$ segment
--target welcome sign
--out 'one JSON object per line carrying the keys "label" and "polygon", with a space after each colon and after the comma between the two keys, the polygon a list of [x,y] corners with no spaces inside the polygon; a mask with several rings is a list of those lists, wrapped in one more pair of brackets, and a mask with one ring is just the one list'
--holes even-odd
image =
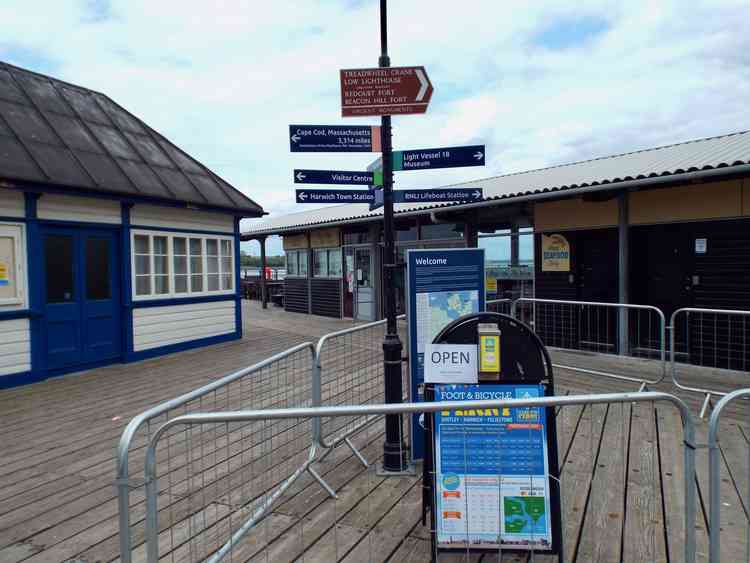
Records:
{"label": "welcome sign", "polygon": [[563,235],[557,234],[552,235],[542,235],[541,240],[541,247],[542,261],[541,268],[543,272],[570,272],[570,246],[568,241]]}

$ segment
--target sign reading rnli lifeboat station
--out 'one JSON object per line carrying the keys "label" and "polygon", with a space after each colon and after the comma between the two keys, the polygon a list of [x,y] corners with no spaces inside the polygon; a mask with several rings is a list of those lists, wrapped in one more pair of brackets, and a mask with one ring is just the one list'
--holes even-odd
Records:
{"label": "sign reading rnli lifeboat station", "polygon": [[557,234],[551,235],[542,235],[541,240],[542,266],[541,269],[545,272],[570,272],[570,246],[568,241],[563,235]]}

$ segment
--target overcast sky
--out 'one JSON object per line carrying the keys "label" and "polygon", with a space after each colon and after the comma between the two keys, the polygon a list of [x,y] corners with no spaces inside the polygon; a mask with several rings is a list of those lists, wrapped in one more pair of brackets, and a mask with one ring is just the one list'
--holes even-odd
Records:
{"label": "overcast sky", "polygon": [[[608,155],[750,128],[750,27],[746,0],[676,1],[503,1],[391,0],[389,18],[389,49],[393,65],[425,65],[435,90],[427,115],[394,118],[394,149],[486,143],[487,165],[483,168],[398,173],[400,187],[427,187]],[[105,93],[261,204],[271,215],[301,210],[293,201],[292,168],[364,169],[374,155],[290,155],[287,135],[289,123],[332,124],[378,124],[377,118],[340,118],[338,69],[376,66],[379,53],[378,1],[357,0],[322,1],[62,0],[1,0],[0,5],[0,59]],[[248,243],[246,250],[257,253],[258,243]],[[272,255],[281,248],[276,240],[270,247]]]}

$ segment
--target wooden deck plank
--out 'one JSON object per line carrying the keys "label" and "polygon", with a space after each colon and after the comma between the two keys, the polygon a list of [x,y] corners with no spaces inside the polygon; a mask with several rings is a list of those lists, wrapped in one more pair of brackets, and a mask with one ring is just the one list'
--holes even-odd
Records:
{"label": "wooden deck plank", "polygon": [[664,542],[665,532],[662,504],[660,477],[658,473],[658,452],[655,419],[655,405],[648,403],[633,403],[631,413],[631,426],[625,506],[626,513],[623,546],[623,563],[639,563],[645,561],[657,563],[667,563],[666,547]]}
{"label": "wooden deck plank", "polygon": [[627,449],[629,441],[631,404],[610,404],[605,417],[604,431],[601,440],[602,445],[597,456],[590,488],[586,514],[584,520],[577,556],[578,561],[610,563],[620,561],[625,510],[624,503]]}
{"label": "wooden deck plank", "polygon": [[599,449],[600,449],[606,411],[606,406],[594,405],[588,405],[584,411],[579,425],[561,473],[561,499],[563,518],[563,550],[565,562],[575,561],[576,552],[582,523],[586,515],[587,501]]}

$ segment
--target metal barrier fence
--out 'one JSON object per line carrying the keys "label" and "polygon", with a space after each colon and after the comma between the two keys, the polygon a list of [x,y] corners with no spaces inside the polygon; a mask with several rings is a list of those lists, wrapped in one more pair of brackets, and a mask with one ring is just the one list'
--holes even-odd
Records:
{"label": "metal barrier fence", "polygon": [[540,337],[546,346],[559,349],[623,355],[635,357],[656,359],[660,364],[653,377],[641,377],[592,369],[588,367],[552,364],[557,368],[638,383],[642,391],[647,385],[654,385],[662,381],[666,373],[665,318],[661,310],[653,306],[632,304],[543,299],[537,298],[520,298],[512,303],[511,315],[528,324]]}
{"label": "metal barrier fence", "polygon": [[[278,445],[275,436],[301,427],[311,432],[314,420],[357,417],[363,419],[381,415],[444,411],[445,402],[301,408],[187,414],[164,423],[151,437],[146,454],[146,554],[148,562],[156,562],[161,557],[190,561],[249,560],[281,561],[292,560],[387,560],[393,547],[410,532],[411,523],[419,520],[419,500],[423,492],[417,477],[378,478],[371,469],[363,469],[351,458],[349,464],[336,460],[330,474],[345,486],[337,499],[310,492],[302,482],[292,485],[306,467],[294,471],[275,468]],[[618,527],[617,538],[624,529],[623,516],[612,508],[613,486],[624,473],[623,464],[611,463],[619,427],[646,423],[626,418],[639,403],[655,408],[655,402],[666,402],[677,408],[682,421],[684,478],[682,487],[684,513],[675,510],[685,542],[677,541],[687,563],[695,562],[696,489],[694,428],[687,406],[679,399],[663,392],[634,393],[450,402],[452,410],[558,407],[561,413],[580,405],[574,427],[582,433],[577,445],[563,444],[561,455],[568,456],[561,475],[550,476],[561,483],[564,510],[573,518],[579,505],[591,511],[591,537],[562,531],[577,560],[594,560],[602,545],[602,530],[613,523]],[[202,435],[215,432],[226,438],[216,447],[217,458],[212,460],[225,478],[219,483],[203,486],[203,475],[207,470],[203,456],[188,448],[186,459],[178,461],[168,445],[170,437]],[[642,477],[637,477],[639,505],[627,509],[637,523],[647,526],[637,538],[638,546],[660,542],[659,516],[651,514],[643,499],[651,498]],[[235,435],[242,442],[238,450],[248,452],[248,465],[242,466],[228,440]],[[179,463],[187,464],[188,485],[174,483],[174,466]],[[586,461],[583,449],[589,441],[592,453],[606,449],[606,459]],[[382,510],[408,510],[408,516],[388,522]],[[188,506],[177,522],[169,513],[177,501]],[[597,499],[596,491],[581,489],[581,483],[599,486],[601,506],[591,507]],[[611,431],[606,444],[594,437],[606,425]],[[571,481],[565,478],[565,466],[573,464]],[[615,410],[622,410],[623,418],[612,422]],[[633,449],[633,461],[644,457]],[[488,476],[501,487],[499,476]],[[590,425],[588,437],[580,425]],[[278,511],[269,512],[270,507],[281,505]],[[620,445],[629,453],[629,442]],[[253,473],[242,475],[243,466]],[[586,424],[584,411],[590,413]]]}
{"label": "metal barrier fence", "polygon": [[[121,436],[117,451],[117,476],[121,561],[130,563],[133,544],[143,540],[145,507],[141,478],[146,446],[156,428],[181,415],[222,410],[304,407],[319,403],[319,397],[315,397],[310,375],[313,364],[315,349],[311,343],[303,343],[193,391],[152,408],[131,420]],[[233,477],[233,487],[242,483],[236,472],[247,472],[257,462],[245,448],[246,437],[259,430],[242,425],[228,432],[217,427],[207,431],[171,432],[165,436],[164,448],[169,452],[170,466],[168,473],[172,492],[164,518],[173,524],[191,513],[197,482],[202,491],[223,487]],[[316,430],[317,421],[309,421],[310,427],[263,429],[263,437],[276,453],[274,460],[280,463],[283,471],[310,471],[310,461],[316,455],[315,445],[310,443],[310,433]],[[227,473],[216,462],[225,452],[230,454],[233,466],[232,473]],[[313,472],[313,476],[326,488],[325,483]],[[196,464],[201,466],[196,474]]]}
{"label": "metal barrier fence", "polygon": [[[725,410],[729,405],[743,399],[750,400],[750,389],[740,389],[725,395],[717,404],[710,417],[708,435],[709,465],[709,563],[720,563],[723,551],[726,556],[725,561],[738,561],[737,554],[744,548],[744,561],[750,561],[750,447],[748,443],[748,434],[745,427],[721,428],[720,424]],[[745,535],[722,539],[722,532],[727,530],[722,524],[722,508],[729,516],[726,526],[730,529],[744,525]],[[736,432],[736,442],[727,439],[722,450],[722,437],[731,437],[732,431]],[[744,537],[745,545],[736,545],[737,537]],[[745,448],[737,448],[736,443],[744,444]],[[746,420],[746,409],[740,419]]]}
{"label": "metal barrier fence", "polygon": [[[670,357],[671,375],[674,385],[681,390],[704,394],[705,398],[699,416],[703,418],[713,396],[725,396],[729,391],[728,387],[743,387],[750,384],[750,378],[747,373],[736,374],[733,382],[728,370],[746,373],[750,368],[750,311],[695,308],[683,308],[675,311],[670,317]],[[692,365],[725,370],[721,376],[724,389],[713,389],[705,385],[691,385],[679,379],[677,373],[678,357],[682,360],[683,371],[689,371],[688,365]],[[702,371],[702,379],[706,378],[706,372]]]}
{"label": "metal barrier fence", "polygon": [[502,314],[510,315],[513,303],[513,299],[497,299],[486,301],[485,308],[486,312],[494,312]]}
{"label": "metal barrier fence", "polygon": [[[384,401],[384,385],[383,342],[387,321],[382,320],[324,335],[317,343],[312,377],[314,386],[319,384],[321,401],[313,406],[332,406],[348,404],[376,404]],[[381,417],[375,416],[363,419],[355,417],[331,419],[324,422],[316,441],[325,448],[332,448],[344,441],[366,467],[368,463],[349,438]],[[397,317],[397,328],[406,353],[408,341],[404,314]],[[402,364],[402,380],[403,398],[407,401],[409,388],[407,363]]]}

